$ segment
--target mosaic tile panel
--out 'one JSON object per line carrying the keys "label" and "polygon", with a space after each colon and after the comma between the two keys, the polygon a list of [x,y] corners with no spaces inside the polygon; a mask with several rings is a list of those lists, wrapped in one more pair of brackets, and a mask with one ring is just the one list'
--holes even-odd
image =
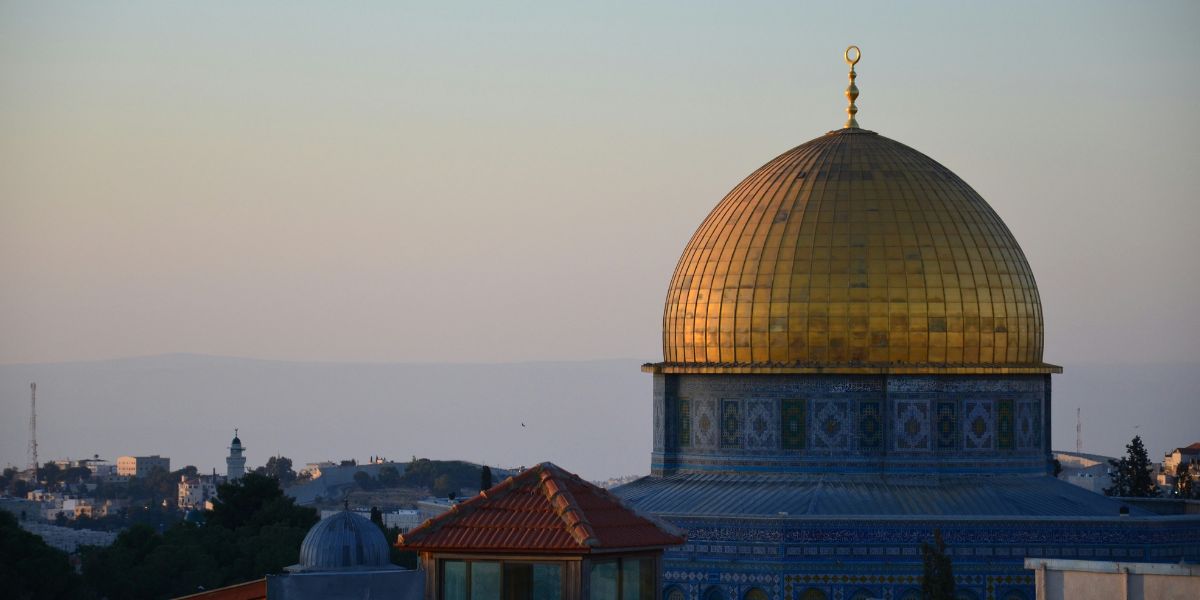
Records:
{"label": "mosaic tile panel", "polygon": [[720,444],[722,448],[740,448],[742,444],[742,433],[740,407],[740,402],[737,400],[721,400],[721,439]]}
{"label": "mosaic tile panel", "polygon": [[694,401],[693,412],[694,425],[693,430],[693,446],[698,449],[713,449],[717,448],[719,424],[717,417],[716,401],[712,399],[701,399]]}
{"label": "mosaic tile panel", "polygon": [[997,447],[1002,450],[1012,450],[1014,447],[1014,401],[1005,399],[996,402],[996,427]]}
{"label": "mosaic tile panel", "polygon": [[1040,407],[1039,403],[1032,401],[1023,401],[1017,403],[1016,416],[1016,436],[1018,449],[1037,449],[1041,447]]}
{"label": "mosaic tile panel", "polygon": [[884,430],[882,401],[863,401],[859,403],[858,432],[858,446],[861,451],[871,452],[883,450]]}
{"label": "mosaic tile panel", "polygon": [[978,450],[993,449],[995,445],[995,424],[993,400],[966,400],[963,404],[963,450]]}
{"label": "mosaic tile panel", "polygon": [[777,425],[780,421],[777,402],[773,400],[757,399],[743,400],[744,422],[744,441],[746,449],[774,449],[778,447]]}
{"label": "mosaic tile panel", "polygon": [[685,398],[680,398],[677,405],[678,409],[677,419],[678,431],[678,445],[681,447],[690,447],[692,443],[692,419],[689,399]]}
{"label": "mosaic tile panel", "polygon": [[852,424],[850,402],[842,400],[814,400],[812,404],[813,410],[813,421],[812,444],[813,449],[845,451],[849,449],[851,428]]}
{"label": "mosaic tile panel", "polygon": [[937,405],[936,420],[936,445],[938,449],[952,449],[957,446],[956,442],[959,436],[957,403],[953,401],[938,401]]}
{"label": "mosaic tile panel", "polygon": [[665,444],[665,432],[663,398],[659,396],[653,400],[653,448],[657,451],[663,451]]}
{"label": "mosaic tile panel", "polygon": [[894,429],[895,449],[903,451],[926,451],[931,449],[930,420],[930,400],[896,400],[895,405],[895,416]]}
{"label": "mosaic tile panel", "polygon": [[806,448],[807,434],[807,401],[803,399],[783,399],[781,403],[781,444],[784,450],[802,450]]}

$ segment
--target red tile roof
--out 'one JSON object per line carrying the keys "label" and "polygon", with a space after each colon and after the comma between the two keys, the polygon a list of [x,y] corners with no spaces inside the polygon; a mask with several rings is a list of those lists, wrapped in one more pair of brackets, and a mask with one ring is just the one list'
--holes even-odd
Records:
{"label": "red tile roof", "polygon": [[401,536],[395,546],[408,549],[452,551],[516,552],[581,554],[618,550],[660,548],[684,543],[684,534],[671,525],[637,513],[607,491],[589,483],[547,461],[508,479]]}

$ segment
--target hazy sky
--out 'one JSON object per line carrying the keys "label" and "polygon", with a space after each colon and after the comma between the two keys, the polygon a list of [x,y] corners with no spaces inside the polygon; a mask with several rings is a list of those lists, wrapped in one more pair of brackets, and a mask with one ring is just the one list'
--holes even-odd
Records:
{"label": "hazy sky", "polygon": [[661,309],[671,271],[692,231],[728,190],[765,161],[844,122],[845,45],[861,45],[859,122],[939,160],[976,187],[1011,227],[1035,271],[1045,309],[1047,362],[1182,362],[1200,356],[1200,197],[1200,3],[1000,3],[598,2],[588,7],[565,2],[278,3],[52,2],[0,3],[0,363],[59,361],[184,352],[320,361],[496,361],[617,357],[661,359]]}

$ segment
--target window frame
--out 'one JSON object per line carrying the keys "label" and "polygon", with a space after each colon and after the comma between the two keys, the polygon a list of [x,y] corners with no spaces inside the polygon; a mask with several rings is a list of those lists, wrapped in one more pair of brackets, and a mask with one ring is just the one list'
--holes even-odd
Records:
{"label": "window frame", "polygon": [[436,596],[438,600],[447,600],[445,576],[446,572],[446,564],[452,562],[465,564],[465,600],[471,600],[473,572],[472,563],[495,563],[499,568],[499,580],[500,600],[504,600],[506,564],[537,565],[551,565],[559,568],[559,600],[565,600],[568,596],[567,581],[568,577],[566,561],[558,560],[540,560],[529,557],[512,558],[490,557],[486,558],[449,556],[437,558],[437,592]]}

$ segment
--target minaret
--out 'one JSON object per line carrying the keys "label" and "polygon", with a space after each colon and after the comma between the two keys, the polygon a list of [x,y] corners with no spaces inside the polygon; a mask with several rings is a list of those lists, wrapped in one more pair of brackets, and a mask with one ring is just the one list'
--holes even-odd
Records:
{"label": "minaret", "polygon": [[227,479],[230,481],[240,478],[245,472],[245,465],[246,459],[243,455],[244,448],[238,436],[238,431],[235,427],[235,435],[229,448],[231,454],[226,458],[227,468]]}

